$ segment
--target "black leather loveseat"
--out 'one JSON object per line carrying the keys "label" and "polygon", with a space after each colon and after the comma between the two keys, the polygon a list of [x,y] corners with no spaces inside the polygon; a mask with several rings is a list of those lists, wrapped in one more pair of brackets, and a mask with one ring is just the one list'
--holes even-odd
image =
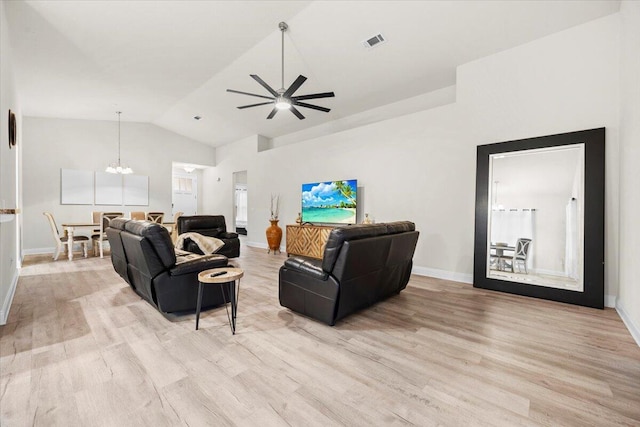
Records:
{"label": "black leather loveseat", "polygon": [[419,234],[413,222],[403,221],[383,224],[355,225],[333,229],[329,236],[322,260],[299,257],[288,258],[280,269],[279,276],[279,297],[281,305],[299,313],[332,325],[338,320],[354,312],[400,292],[408,283],[412,267],[412,260]]}
{"label": "black leather loveseat", "polygon": [[[240,257],[240,241],[237,233],[231,232],[227,232],[225,218],[221,215],[197,215],[195,216],[179,216],[177,224],[178,235],[189,232],[198,233],[202,235],[219,239],[223,241],[224,245],[217,253],[230,258]],[[198,254],[202,254],[202,252],[196,243],[190,239],[186,239],[184,243],[184,250]]]}
{"label": "black leather loveseat", "polygon": [[[112,220],[106,231],[110,243],[112,264],[117,273],[130,285],[132,289],[161,312],[191,311],[196,309],[198,286],[198,273],[207,269],[228,266],[228,260],[225,256],[217,254],[209,255],[198,255],[180,252],[177,256],[167,229],[156,223],[118,218]],[[203,289],[202,308],[220,305],[225,303],[219,286],[208,286]]]}

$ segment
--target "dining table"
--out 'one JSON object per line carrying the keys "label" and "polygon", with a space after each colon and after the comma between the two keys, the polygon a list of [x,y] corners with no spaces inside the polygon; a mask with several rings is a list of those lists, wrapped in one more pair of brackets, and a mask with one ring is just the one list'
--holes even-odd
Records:
{"label": "dining table", "polygon": [[69,243],[68,258],[69,260],[73,260],[73,254],[72,245],[74,233],[76,229],[83,228],[91,228],[92,230],[99,229],[100,225],[99,223],[85,222],[78,222],[76,223],[72,222],[67,223],[63,223],[61,224],[63,228],[67,234],[67,239]]}
{"label": "dining table", "polygon": [[[68,242],[73,242],[74,233],[76,229],[89,228],[96,230],[100,228],[100,223],[84,222],[70,222],[61,224],[67,235]],[[162,226],[169,229],[169,232],[175,226],[175,222],[170,221],[161,223]],[[71,260],[73,259],[73,251],[69,250],[68,258]]]}

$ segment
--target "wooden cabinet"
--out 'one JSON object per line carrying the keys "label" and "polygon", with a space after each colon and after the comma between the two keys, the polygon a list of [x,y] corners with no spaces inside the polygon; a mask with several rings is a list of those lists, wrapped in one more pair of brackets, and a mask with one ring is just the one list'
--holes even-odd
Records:
{"label": "wooden cabinet", "polygon": [[298,225],[286,225],[286,250],[288,255],[300,255],[315,258],[322,259],[325,247],[329,234],[334,227],[328,226]]}

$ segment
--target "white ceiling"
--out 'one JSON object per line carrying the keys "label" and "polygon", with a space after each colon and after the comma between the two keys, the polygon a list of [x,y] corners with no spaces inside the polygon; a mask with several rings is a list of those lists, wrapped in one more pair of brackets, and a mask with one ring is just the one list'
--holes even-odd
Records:
{"label": "white ceiling", "polygon": [[[215,146],[259,133],[272,139],[455,84],[456,66],[618,11],[620,1],[234,1],[5,1],[13,61],[24,116],[107,120],[116,120],[115,110],[122,110],[122,121],[150,122],[166,129]],[[266,120],[271,105],[239,110],[234,107],[260,102],[257,98],[225,92],[227,88],[268,95],[248,74],[256,74],[277,90],[281,84],[279,21],[287,21],[290,30],[285,34],[285,87],[301,73],[308,78],[295,95],[334,91],[337,97],[308,102],[333,109],[330,113],[300,108],[306,119],[300,121],[288,111],[280,111],[273,120]],[[380,31],[389,42],[367,51],[360,43]]]}

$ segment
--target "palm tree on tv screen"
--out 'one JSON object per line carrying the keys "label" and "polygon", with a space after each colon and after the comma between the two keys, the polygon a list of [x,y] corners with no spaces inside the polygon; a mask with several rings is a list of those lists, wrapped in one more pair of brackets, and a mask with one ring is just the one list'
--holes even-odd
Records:
{"label": "palm tree on tv screen", "polygon": [[335,185],[337,190],[355,206],[356,202],[354,198],[353,197],[353,192],[350,186],[343,181],[334,181],[334,185]]}

